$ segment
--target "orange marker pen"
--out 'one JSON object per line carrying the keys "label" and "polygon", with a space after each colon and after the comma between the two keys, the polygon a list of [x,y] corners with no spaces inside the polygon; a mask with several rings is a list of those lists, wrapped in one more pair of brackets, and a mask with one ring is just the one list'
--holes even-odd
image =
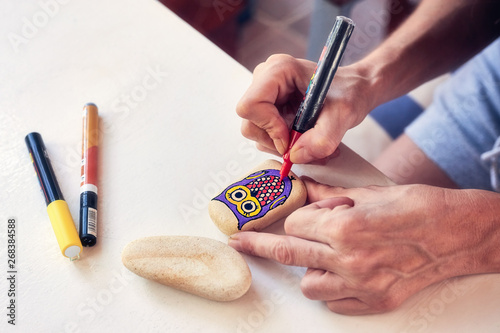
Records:
{"label": "orange marker pen", "polygon": [[79,236],[83,246],[91,247],[95,245],[97,241],[97,201],[98,197],[97,190],[97,168],[98,146],[98,108],[94,103],[89,103],[84,106],[83,121],[82,152],[81,178],[80,189],[80,208],[79,231]]}

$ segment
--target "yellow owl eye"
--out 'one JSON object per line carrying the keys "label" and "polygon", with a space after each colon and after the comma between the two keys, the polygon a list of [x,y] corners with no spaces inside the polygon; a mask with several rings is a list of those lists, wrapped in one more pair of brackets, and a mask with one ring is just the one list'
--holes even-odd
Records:
{"label": "yellow owl eye", "polygon": [[241,206],[242,209],[246,214],[250,214],[254,212],[257,208],[257,206],[254,201],[249,200],[244,202],[243,202]]}
{"label": "yellow owl eye", "polygon": [[237,185],[229,189],[226,193],[226,198],[228,202],[235,205],[238,212],[242,215],[246,217],[252,217],[258,215],[262,209],[257,199],[251,195],[250,189],[246,187],[241,185]]}
{"label": "yellow owl eye", "polygon": [[231,199],[237,202],[239,202],[246,198],[247,194],[246,192],[241,189],[237,189],[231,193],[230,194]]}

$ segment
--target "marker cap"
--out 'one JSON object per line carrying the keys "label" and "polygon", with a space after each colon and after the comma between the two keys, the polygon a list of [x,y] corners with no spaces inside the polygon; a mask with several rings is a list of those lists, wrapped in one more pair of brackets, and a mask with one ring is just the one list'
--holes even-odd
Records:
{"label": "marker cap", "polygon": [[69,258],[73,261],[79,258],[79,255],[82,249],[82,245],[68,206],[64,200],[57,200],[50,203],[47,207],[47,211],[56,237],[61,251],[63,255]]}

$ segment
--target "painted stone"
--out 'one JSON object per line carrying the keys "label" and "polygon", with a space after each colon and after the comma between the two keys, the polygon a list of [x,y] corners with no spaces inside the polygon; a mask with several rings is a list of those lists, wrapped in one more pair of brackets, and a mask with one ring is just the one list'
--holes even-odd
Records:
{"label": "painted stone", "polygon": [[251,284],[252,277],[248,266],[241,254],[226,244],[216,240],[203,237],[189,236],[155,236],[142,238],[129,243],[122,252],[122,262],[132,272],[147,279],[209,299],[217,301],[231,301],[241,297],[247,292]]}
{"label": "painted stone", "polygon": [[307,195],[305,185],[295,174],[291,173],[280,182],[280,171],[281,163],[274,160],[267,160],[230,185],[209,202],[209,215],[213,221],[224,234],[230,235],[240,231],[254,230],[258,231],[287,216],[295,210],[304,205]]}

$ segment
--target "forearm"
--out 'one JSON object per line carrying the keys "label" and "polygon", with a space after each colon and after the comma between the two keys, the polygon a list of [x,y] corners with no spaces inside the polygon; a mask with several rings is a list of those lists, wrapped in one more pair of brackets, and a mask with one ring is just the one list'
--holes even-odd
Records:
{"label": "forearm", "polygon": [[407,93],[421,84],[431,79],[456,68],[472,57],[500,35],[500,1],[482,0],[475,1],[465,0],[424,0],[404,24],[383,42],[377,49],[353,66],[371,80],[376,105],[380,104]]}

